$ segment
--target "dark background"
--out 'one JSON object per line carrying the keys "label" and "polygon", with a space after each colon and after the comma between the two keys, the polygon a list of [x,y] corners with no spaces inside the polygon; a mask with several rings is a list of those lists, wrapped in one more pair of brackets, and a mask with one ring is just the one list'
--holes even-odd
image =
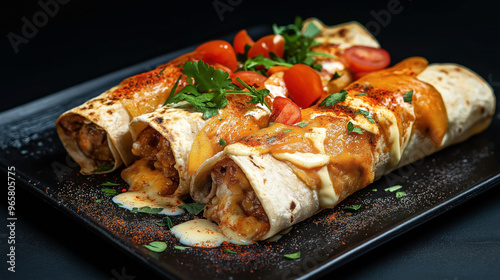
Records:
{"label": "dark background", "polygon": [[[37,18],[39,24],[19,46],[17,52],[8,38],[13,34],[23,36],[24,17],[33,24],[33,16],[44,10],[37,1],[0,1],[1,57],[0,112],[154,57],[236,32],[241,29],[259,25],[269,26],[273,23],[284,24],[292,23],[295,16],[316,17],[330,25],[356,20],[368,27],[376,36],[382,47],[389,51],[394,62],[416,55],[425,57],[431,62],[453,62],[467,66],[478,73],[498,91],[500,85],[500,18],[498,14],[500,4],[492,1],[357,1],[330,1],[326,4],[316,1],[203,1],[92,1],[72,0],[65,4],[58,4],[58,11],[51,16]],[[500,272],[500,188],[496,187],[437,218],[397,238],[330,274],[327,278],[352,279],[386,279],[390,278],[439,279],[489,279],[497,277]],[[0,279],[116,279],[124,271],[138,279],[153,279],[157,274],[127,256],[83,227],[32,195],[19,188],[16,196],[19,223],[16,230],[19,243],[17,255],[18,273],[6,275],[3,264]],[[225,3],[231,9],[218,13],[213,3]],[[0,213],[6,217],[6,201],[2,198]],[[6,231],[3,227],[0,231],[0,240],[3,244]],[[394,9],[399,12],[390,14],[388,6],[398,3]],[[41,0],[46,3],[55,1]]]}

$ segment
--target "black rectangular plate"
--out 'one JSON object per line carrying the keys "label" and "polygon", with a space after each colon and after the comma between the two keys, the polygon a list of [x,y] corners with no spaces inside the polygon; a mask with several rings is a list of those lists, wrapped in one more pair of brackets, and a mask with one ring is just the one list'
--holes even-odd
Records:
{"label": "black rectangular plate", "polygon": [[[154,224],[161,221],[162,216],[137,213],[132,213],[115,205],[101,190],[100,184],[108,181],[121,182],[120,186],[114,187],[118,192],[127,187],[120,177],[118,171],[107,175],[83,176],[78,173],[79,168],[66,153],[55,132],[55,120],[63,112],[82,103],[106,90],[128,76],[145,71],[192,49],[186,49],[156,58],[71,88],[0,114],[0,163],[4,171],[10,166],[16,166],[16,174],[21,185],[62,211],[85,225],[97,234],[169,278],[197,279],[201,277],[229,279],[272,279],[313,278],[332,270],[370,250],[500,183],[500,151],[497,144],[500,134],[500,119],[497,114],[488,130],[465,142],[449,148],[403,168],[397,170],[348,198],[335,208],[324,211],[293,227],[292,231],[277,242],[261,242],[247,246],[230,246],[237,254],[225,253],[222,248],[210,249],[191,248],[182,252],[172,248],[179,243],[168,230]],[[147,242],[165,240],[169,246],[164,253],[151,252],[143,247]],[[402,185],[406,196],[399,198],[384,189],[394,185]],[[301,259],[289,260],[282,255],[301,251]],[[175,225],[191,217],[187,214],[171,218]],[[357,211],[343,209],[352,205],[362,205]]]}

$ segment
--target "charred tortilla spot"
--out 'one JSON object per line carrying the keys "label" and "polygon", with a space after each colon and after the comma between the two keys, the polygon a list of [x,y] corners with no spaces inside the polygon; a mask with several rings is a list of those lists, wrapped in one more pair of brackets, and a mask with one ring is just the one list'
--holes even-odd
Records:
{"label": "charred tortilla spot", "polygon": [[92,116],[93,116],[95,112],[90,112],[89,115]]}
{"label": "charred tortilla spot", "polygon": [[163,118],[159,117],[154,120],[159,124],[161,124],[163,122]]}
{"label": "charred tortilla spot", "polygon": [[480,112],[481,110],[481,114],[484,114],[486,110],[484,107],[481,107]]}
{"label": "charred tortilla spot", "polygon": [[443,73],[448,74],[448,71],[444,70],[445,69],[440,69],[442,70],[438,70]]}
{"label": "charred tortilla spot", "polygon": [[107,110],[107,113],[111,115],[113,114],[113,111],[111,110]]}
{"label": "charred tortilla spot", "polygon": [[338,33],[340,37],[345,37],[347,32],[349,32],[344,28],[343,28],[339,30]]}
{"label": "charred tortilla spot", "polygon": [[461,126],[458,130],[458,133],[462,133],[462,129],[463,130]]}
{"label": "charred tortilla spot", "polygon": [[294,219],[294,217],[292,216],[290,216],[290,222],[293,223]]}
{"label": "charred tortilla spot", "polygon": [[263,169],[261,167],[256,164],[253,160],[254,159],[249,160],[251,161],[253,165],[259,169]]}
{"label": "charred tortilla spot", "polygon": [[292,201],[290,205],[290,210],[292,211],[296,208],[296,204],[295,201]]}

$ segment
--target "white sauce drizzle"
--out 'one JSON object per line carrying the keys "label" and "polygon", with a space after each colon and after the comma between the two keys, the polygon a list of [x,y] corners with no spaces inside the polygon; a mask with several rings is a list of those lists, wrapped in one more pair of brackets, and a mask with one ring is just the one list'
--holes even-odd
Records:
{"label": "white sauce drizzle", "polygon": [[252,147],[244,145],[240,143],[236,143],[226,146],[226,147],[224,151],[225,153],[237,156],[248,156],[252,155],[256,156],[260,155],[260,152],[256,149]]}
{"label": "white sauce drizzle", "polygon": [[133,191],[129,191],[115,196],[111,199],[121,207],[129,210],[133,210],[133,208],[140,208],[144,207],[157,208],[163,208],[163,210],[157,214],[172,215],[177,215],[182,214],[186,211],[173,205],[178,205],[183,203],[175,197],[165,197],[158,195],[151,197],[151,194],[146,194],[145,192]]}
{"label": "white sauce drizzle", "polygon": [[305,137],[311,140],[313,144],[313,145],[320,153],[324,154],[326,153],[325,151],[324,142],[326,138],[326,128],[317,127],[313,127],[311,132],[305,133]]}
{"label": "white sauce drizzle", "polygon": [[323,166],[329,163],[330,157],[326,155],[309,153],[294,152],[296,153],[277,153],[272,155],[279,160],[286,160],[294,164],[305,168],[310,169]]}
{"label": "white sauce drizzle", "polygon": [[217,247],[221,245],[224,241],[229,241],[229,239],[223,235],[217,225],[205,219],[195,219],[179,224],[175,226],[171,229],[172,233],[178,238],[180,243],[187,246],[194,247],[203,247],[208,248]]}
{"label": "white sauce drizzle", "polygon": [[339,197],[335,192],[328,170],[327,166],[323,166],[318,172],[321,182],[321,186],[318,190],[318,194],[319,204],[320,208],[325,208],[332,207],[338,203]]}

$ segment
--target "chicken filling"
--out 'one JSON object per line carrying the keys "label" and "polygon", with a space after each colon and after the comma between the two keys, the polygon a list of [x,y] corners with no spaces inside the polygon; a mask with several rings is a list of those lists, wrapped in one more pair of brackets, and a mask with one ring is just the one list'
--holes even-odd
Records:
{"label": "chicken filling", "polygon": [[238,239],[246,241],[259,240],[269,231],[270,226],[268,217],[261,203],[250,184],[246,176],[238,165],[230,159],[226,158],[215,165],[211,174],[214,182],[217,186],[217,190],[215,196],[210,200],[205,209],[205,217],[217,223],[225,235],[234,239]]}

